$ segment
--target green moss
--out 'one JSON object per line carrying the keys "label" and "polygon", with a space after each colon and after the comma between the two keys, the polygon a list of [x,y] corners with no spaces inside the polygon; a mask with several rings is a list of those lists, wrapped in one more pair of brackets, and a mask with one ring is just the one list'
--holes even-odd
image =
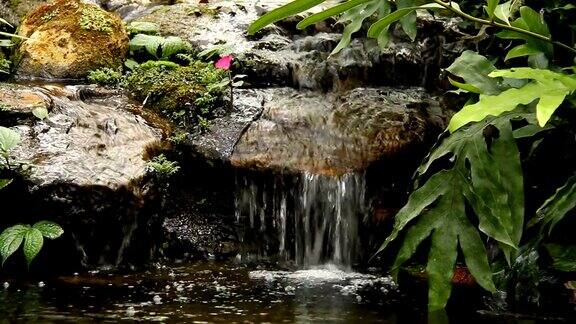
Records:
{"label": "green moss", "polygon": [[103,68],[90,71],[87,78],[91,82],[103,85],[114,85],[118,84],[122,81],[123,77],[121,71],[108,68]]}
{"label": "green moss", "polygon": [[95,6],[84,6],[81,11],[80,23],[80,27],[85,30],[89,30],[98,31],[106,33],[110,33],[113,31],[112,27],[114,23],[106,14],[104,11]]}
{"label": "green moss", "polygon": [[45,22],[52,20],[55,17],[59,14],[59,10],[57,9],[50,12],[48,12],[41,17],[41,20]]}
{"label": "green moss", "polygon": [[227,77],[225,71],[214,68],[212,64],[197,61],[188,66],[176,66],[170,62],[148,62],[143,64],[132,73],[126,80],[126,86],[139,101],[146,101],[145,107],[159,113],[172,121],[175,125],[186,128],[199,123],[202,119],[211,118],[213,109],[222,104],[223,100],[223,88],[215,86]]}

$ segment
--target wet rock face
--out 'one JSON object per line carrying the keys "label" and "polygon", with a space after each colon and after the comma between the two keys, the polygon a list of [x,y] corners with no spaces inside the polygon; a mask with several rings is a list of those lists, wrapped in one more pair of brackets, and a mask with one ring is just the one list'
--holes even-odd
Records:
{"label": "wet rock face", "polygon": [[18,77],[26,79],[40,78],[45,79],[75,79],[85,77],[89,71],[99,68],[106,67],[116,69],[122,66],[128,49],[128,37],[123,23],[118,17],[103,10],[93,4],[87,4],[78,0],[67,1],[59,0],[52,4],[43,5],[28,14],[19,27],[18,35],[29,38],[21,43],[15,54],[16,73]]}
{"label": "wet rock face", "polygon": [[[354,39],[351,44],[337,55],[329,57],[341,37],[341,27],[331,21],[311,27],[305,31],[299,31],[294,28],[299,18],[291,18],[268,27],[253,37],[246,37],[246,29],[258,16],[283,2],[248,1],[239,3],[229,1],[211,1],[207,6],[187,3],[165,6],[155,6],[143,11],[136,11],[126,16],[128,20],[154,22],[160,25],[160,32],[166,35],[177,35],[189,41],[199,49],[206,49],[218,44],[232,46],[240,64],[240,73],[247,74],[252,85],[263,86],[275,85],[290,86],[306,89],[345,90],[360,86],[376,85],[381,86],[432,86],[436,81],[440,67],[449,63],[452,57],[456,56],[462,48],[456,41],[457,29],[450,21],[436,21],[426,15],[420,19],[420,36],[416,42],[412,42],[399,31],[393,31],[389,48],[382,53],[374,41],[361,38]],[[441,29],[443,37],[437,36]]]}
{"label": "wet rock face", "polygon": [[273,91],[265,98],[264,111],[261,117],[250,126],[236,145],[231,161],[235,167],[251,169],[270,169],[298,173],[307,172],[315,174],[340,175],[364,170],[373,163],[383,158],[392,156],[422,142],[429,126],[427,121],[430,107],[434,102],[420,89],[395,90],[387,88],[360,88],[338,95],[329,95],[310,92],[297,92],[291,89],[286,88]]}
{"label": "wet rock face", "polygon": [[[55,182],[65,182],[80,185],[101,185],[114,188],[129,184],[131,180],[141,177],[145,174],[146,164],[142,157],[145,147],[161,138],[159,131],[147,124],[143,118],[127,110],[127,99],[121,96],[105,98],[103,102],[96,98],[88,104],[74,99],[74,89],[64,89],[73,99],[52,96],[53,107],[49,118],[44,121],[38,121],[30,125],[20,125],[15,128],[22,135],[22,143],[13,153],[18,160],[31,161],[34,165],[29,178],[38,185],[45,185]],[[35,90],[38,97],[46,96],[44,90]]]}
{"label": "wet rock face", "polygon": [[[22,179],[17,179],[0,194],[0,204],[6,207],[4,217],[0,224],[0,229],[18,223],[33,223],[41,219],[57,221],[65,230],[66,235],[57,242],[47,246],[51,260],[45,263],[49,268],[109,265],[121,265],[134,262],[149,262],[154,241],[152,233],[159,231],[161,225],[154,225],[153,191],[146,180],[147,168],[142,155],[147,146],[161,139],[161,131],[148,123],[134,112],[139,108],[132,106],[126,96],[108,91],[100,91],[95,87],[69,87],[53,86],[31,87],[2,84],[0,88],[0,102],[10,109],[0,113],[0,125],[10,127],[21,135],[21,144],[10,153],[14,160],[26,162],[31,166]],[[31,115],[29,109],[39,106],[50,109],[49,117],[41,121]]]}

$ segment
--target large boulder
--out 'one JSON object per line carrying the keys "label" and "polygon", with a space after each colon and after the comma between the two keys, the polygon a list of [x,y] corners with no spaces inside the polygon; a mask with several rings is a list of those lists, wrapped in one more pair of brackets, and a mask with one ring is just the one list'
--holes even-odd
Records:
{"label": "large boulder", "polygon": [[[81,266],[116,265],[149,261],[154,241],[153,230],[159,231],[161,225],[151,226],[158,219],[154,213],[154,187],[149,182],[149,174],[145,154],[148,148],[162,139],[162,131],[136,113],[140,108],[130,103],[129,99],[120,93],[89,86],[52,86],[32,87],[2,83],[0,87],[0,103],[4,108],[0,113],[0,125],[17,131],[21,137],[21,142],[10,154],[13,168],[22,163],[21,177],[14,177],[14,182],[4,189],[0,195],[0,205],[4,206],[0,229],[18,223],[32,223],[42,220],[56,221],[64,228],[65,234],[61,239],[47,245],[50,261],[42,260],[37,261],[52,268],[68,268]],[[46,108],[49,112],[49,117],[41,121],[30,113],[33,108]]]}
{"label": "large boulder", "polygon": [[128,49],[128,36],[124,25],[120,18],[99,8],[97,5],[84,3],[78,0],[59,0],[54,3],[40,6],[25,17],[18,30],[18,34],[29,39],[20,43],[15,56],[16,70],[18,77],[26,79],[40,78],[47,79],[76,79],[85,77],[92,70],[105,67],[116,69],[122,66]]}

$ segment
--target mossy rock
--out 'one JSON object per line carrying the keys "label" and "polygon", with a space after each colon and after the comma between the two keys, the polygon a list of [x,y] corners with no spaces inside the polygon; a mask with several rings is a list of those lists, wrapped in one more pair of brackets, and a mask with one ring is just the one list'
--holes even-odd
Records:
{"label": "mossy rock", "polygon": [[222,105],[224,87],[217,85],[227,78],[226,72],[215,68],[212,64],[198,61],[192,63],[188,66],[180,66],[172,62],[150,61],[143,64],[129,75],[125,83],[126,87],[138,101],[145,102],[145,107],[167,118],[176,126],[185,128],[195,124],[202,118],[212,118],[214,109]]}
{"label": "mossy rock", "polygon": [[75,79],[84,78],[89,71],[101,68],[111,68],[116,69],[121,68],[128,50],[128,36],[125,25],[118,16],[107,12],[92,4],[85,4],[78,0],[59,0],[54,3],[40,6],[26,16],[19,27],[18,35],[29,38],[20,43],[15,55],[16,74],[21,78],[28,79],[34,78],[55,79]]}

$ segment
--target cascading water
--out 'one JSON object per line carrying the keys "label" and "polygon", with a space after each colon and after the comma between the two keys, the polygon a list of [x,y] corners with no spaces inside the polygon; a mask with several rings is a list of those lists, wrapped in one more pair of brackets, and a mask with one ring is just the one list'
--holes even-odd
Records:
{"label": "cascading water", "polygon": [[[297,266],[306,268],[327,263],[334,264],[344,268],[350,268],[359,252],[358,224],[366,212],[365,189],[364,174],[350,173],[339,176],[332,176],[304,173],[297,176],[276,176],[272,180],[240,175],[237,180],[236,207],[236,216],[239,223],[250,225],[252,236],[245,239],[264,243],[264,253],[277,253],[284,259],[295,262]],[[274,236],[270,240],[266,239],[270,235]]]}

